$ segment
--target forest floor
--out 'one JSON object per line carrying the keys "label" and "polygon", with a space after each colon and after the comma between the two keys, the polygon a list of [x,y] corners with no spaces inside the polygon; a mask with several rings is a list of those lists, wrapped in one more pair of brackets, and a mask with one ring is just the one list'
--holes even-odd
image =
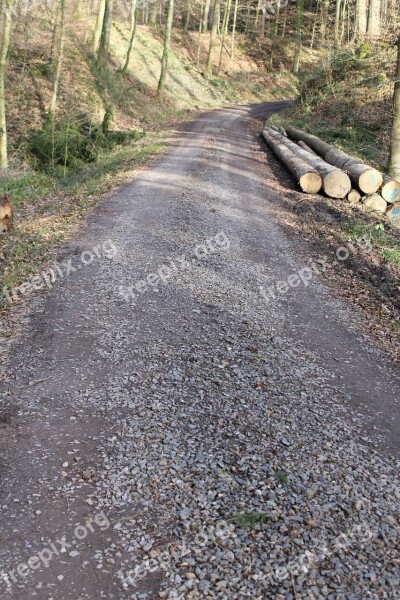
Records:
{"label": "forest floor", "polygon": [[34,598],[39,600],[187,598],[254,598],[367,597],[398,598],[398,524],[400,380],[396,364],[368,333],[367,317],[334,292],[329,273],[347,266],[324,248],[319,254],[290,226],[288,204],[297,192],[260,143],[257,133],[265,116],[283,108],[283,102],[226,108],[204,114],[182,128],[168,149],[112,193],[92,213],[72,241],[61,249],[52,288],[36,293],[17,309],[19,325],[2,349],[1,493],[2,537],[0,551],[3,600]]}

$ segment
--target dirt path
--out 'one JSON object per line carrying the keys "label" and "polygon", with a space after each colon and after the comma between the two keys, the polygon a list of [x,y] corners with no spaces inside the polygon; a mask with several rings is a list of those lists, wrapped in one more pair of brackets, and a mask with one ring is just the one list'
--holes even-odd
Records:
{"label": "dirt path", "polygon": [[356,313],[334,298],[316,275],[334,256],[309,266],[302,243],[288,239],[271,212],[279,201],[276,182],[251,131],[251,121],[283,107],[279,103],[226,109],[203,115],[181,132],[176,143],[137,177],[119,189],[91,215],[76,241],[65,249],[52,289],[35,296],[26,333],[11,351],[2,392],[3,420],[1,432],[1,598],[53,600],[116,598],[399,598],[399,379],[386,358],[364,339]]}

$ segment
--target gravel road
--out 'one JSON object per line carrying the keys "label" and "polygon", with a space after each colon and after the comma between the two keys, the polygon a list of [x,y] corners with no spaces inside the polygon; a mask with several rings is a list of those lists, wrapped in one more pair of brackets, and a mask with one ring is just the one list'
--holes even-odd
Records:
{"label": "gravel road", "polygon": [[[221,109],[201,116],[179,132],[172,146],[97,208],[59,258],[51,289],[35,293],[25,314],[24,331],[4,354],[7,378],[2,382],[0,589],[1,599],[75,600],[177,598],[375,599],[400,598],[399,509],[399,377],[388,359],[365,338],[359,317],[343,302],[334,298],[317,273],[336,257],[324,257],[311,265],[302,241],[286,237],[279,221],[279,200],[284,193],[275,160],[266,154],[253,133],[257,119],[283,107],[281,103]],[[265,291],[279,285],[280,297],[272,300]]]}

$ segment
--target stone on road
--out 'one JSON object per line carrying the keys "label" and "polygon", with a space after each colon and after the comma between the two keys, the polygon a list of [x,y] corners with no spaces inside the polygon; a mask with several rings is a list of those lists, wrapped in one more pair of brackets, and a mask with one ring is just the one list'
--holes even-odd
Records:
{"label": "stone on road", "polygon": [[5,600],[35,598],[42,600],[182,598],[258,599],[343,598],[399,598],[399,380],[386,357],[361,335],[357,314],[335,298],[316,274],[269,301],[263,291],[299,272],[309,264],[303,243],[285,236],[277,216],[281,191],[251,129],[253,120],[283,107],[277,103],[223,109],[203,115],[181,131],[172,147],[99,206],[58,261],[74,267],[55,278],[51,289],[33,298],[23,333],[10,350],[6,380],[2,384],[0,597]]}

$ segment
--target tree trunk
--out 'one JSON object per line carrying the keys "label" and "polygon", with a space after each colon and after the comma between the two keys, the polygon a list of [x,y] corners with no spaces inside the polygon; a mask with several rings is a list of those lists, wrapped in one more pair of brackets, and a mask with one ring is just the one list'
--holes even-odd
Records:
{"label": "tree trunk", "polygon": [[104,16],[105,12],[106,0],[99,0],[97,16],[95,28],[93,36],[92,47],[94,54],[97,54],[98,49],[103,28]]}
{"label": "tree trunk", "polygon": [[356,7],[356,27],[357,35],[359,39],[363,39],[365,37],[367,30],[367,19],[368,7],[367,0],[357,0]]}
{"label": "tree trunk", "polygon": [[288,12],[289,1],[286,1],[285,9],[284,18],[281,37],[283,38],[285,37],[287,20]]}
{"label": "tree trunk", "polygon": [[299,71],[300,60],[301,56],[302,38],[302,25],[304,9],[304,0],[297,0],[296,13],[296,42],[294,55],[293,68],[293,73],[297,74]]}
{"label": "tree trunk", "polygon": [[185,34],[187,34],[189,29],[190,20],[191,14],[191,5],[190,0],[187,0],[185,17],[183,23],[183,30]]}
{"label": "tree trunk", "polygon": [[151,6],[149,12],[148,21],[148,25],[152,25],[152,26],[156,25],[157,21],[159,5],[157,1],[156,1],[151,4]]}
{"label": "tree trunk", "polygon": [[312,31],[310,46],[310,49],[312,49],[314,45],[315,36],[317,23],[319,10],[320,8],[320,0],[317,0],[316,10],[314,20]]}
{"label": "tree trunk", "polygon": [[206,0],[205,3],[204,11],[202,19],[202,31],[207,33],[208,29],[209,16],[210,10],[210,6],[211,0]]}
{"label": "tree trunk", "polygon": [[225,40],[228,29],[229,20],[231,5],[231,0],[227,0],[227,2],[225,8],[223,21],[222,32],[221,45],[219,61],[218,69],[218,73],[219,75],[221,69],[222,63],[222,58],[225,44]]}
{"label": "tree trunk", "polygon": [[315,136],[293,127],[287,127],[287,134],[292,140],[305,142],[309,146],[328,163],[348,172],[353,185],[366,194],[371,194],[377,191],[381,187],[383,180],[381,173],[375,169],[367,165],[363,164],[357,159],[332,146]]}
{"label": "tree trunk", "polygon": [[279,21],[281,2],[282,1],[278,0],[277,5],[275,11],[274,23],[273,32],[273,41],[272,41],[270,57],[269,61],[269,65],[270,71],[273,67],[273,60],[275,52],[276,44],[276,40],[278,33]]}
{"label": "tree trunk", "polygon": [[167,0],[167,7],[166,22],[164,38],[164,45],[161,68],[161,73],[158,85],[157,93],[157,97],[162,100],[164,94],[165,88],[165,84],[167,73],[170,48],[173,19],[174,5],[174,0]]}
{"label": "tree trunk", "polygon": [[330,0],[322,0],[321,15],[320,37],[320,41],[321,45],[324,45],[326,41],[326,34],[329,12],[329,8]]}
{"label": "tree trunk", "polygon": [[335,15],[334,34],[335,46],[339,46],[340,41],[339,36],[340,21],[341,15],[342,0],[336,0]]}
{"label": "tree trunk", "polygon": [[8,148],[7,139],[6,116],[5,87],[5,83],[7,64],[7,59],[10,42],[12,11],[13,0],[4,0],[0,5],[2,14],[1,17],[2,24],[1,22],[0,53],[0,169],[8,169]]}
{"label": "tree trunk", "polygon": [[100,66],[106,66],[109,51],[111,30],[112,24],[112,18],[113,4],[114,0],[106,0],[102,32],[98,51],[97,60],[97,64]]}
{"label": "tree trunk", "polygon": [[[201,46],[201,38],[203,23],[201,18],[200,17],[198,29],[197,50],[197,62],[196,62],[198,71],[200,68]],[[203,15],[203,10],[204,0],[201,0],[200,15]]]}
{"label": "tree trunk", "polygon": [[56,46],[57,36],[59,24],[59,18],[60,6],[61,5],[57,4],[56,11],[54,18],[54,23],[52,27],[52,31],[51,46],[50,51],[51,61],[53,64],[54,60],[54,54]]}
{"label": "tree trunk", "polygon": [[380,36],[380,18],[381,0],[369,0],[368,22],[367,29],[367,33],[368,37],[373,38]]}
{"label": "tree trunk", "polygon": [[397,63],[393,101],[393,117],[391,135],[389,166],[389,174],[395,179],[400,182],[400,35],[398,39]]}
{"label": "tree trunk", "polygon": [[214,4],[213,15],[212,27],[211,32],[209,50],[205,74],[209,78],[212,74],[214,53],[217,41],[217,34],[219,25],[220,7],[220,0],[215,0]]}
{"label": "tree trunk", "polygon": [[268,145],[273,151],[276,156],[280,159],[287,169],[292,175],[303,191],[311,194],[316,193],[321,189],[322,183],[320,175],[307,163],[292,153],[286,145],[280,142],[276,136],[274,131],[264,129],[262,133],[263,137]]}
{"label": "tree trunk", "polygon": [[129,45],[126,56],[125,62],[121,72],[124,77],[127,72],[129,66],[131,54],[133,47],[136,32],[137,20],[137,0],[132,0],[131,11],[130,34],[130,40]]}
{"label": "tree trunk", "polygon": [[48,116],[51,117],[54,115],[56,109],[58,94],[63,59],[65,39],[65,0],[61,0],[60,7],[60,36],[58,52],[53,87],[52,97],[50,103],[48,112]]}
{"label": "tree trunk", "polygon": [[238,5],[238,0],[235,0],[234,10],[233,21],[232,30],[231,47],[231,51],[230,58],[231,62],[233,61],[234,57],[235,43],[236,25],[237,21]]}
{"label": "tree trunk", "polygon": [[318,172],[322,179],[322,186],[324,191],[329,197],[336,198],[344,198],[349,192],[351,188],[351,183],[349,177],[341,170],[327,163],[318,156],[303,149],[283,135],[275,132],[275,135],[279,141],[288,147],[291,152],[306,162]]}

